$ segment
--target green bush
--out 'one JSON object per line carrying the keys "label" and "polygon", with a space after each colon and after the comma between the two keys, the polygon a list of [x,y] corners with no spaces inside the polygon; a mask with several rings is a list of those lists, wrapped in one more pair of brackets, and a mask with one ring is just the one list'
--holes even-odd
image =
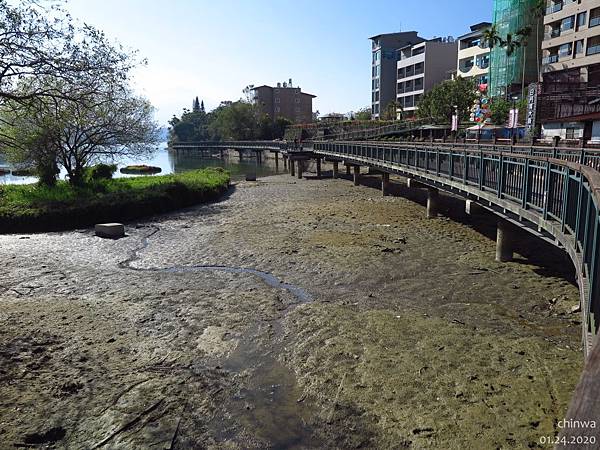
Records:
{"label": "green bush", "polygon": [[105,179],[111,179],[116,171],[118,167],[114,164],[105,164],[101,163],[87,168],[86,173],[86,181],[95,181]]}
{"label": "green bush", "polygon": [[50,187],[37,184],[0,186],[0,233],[48,231],[57,231],[85,227],[104,222],[126,222],[143,217],[187,207],[200,203],[216,199],[227,190],[230,177],[226,171],[210,168],[178,174],[159,176],[142,176],[133,178],[103,179],[76,188],[64,181],[58,181],[56,186]]}

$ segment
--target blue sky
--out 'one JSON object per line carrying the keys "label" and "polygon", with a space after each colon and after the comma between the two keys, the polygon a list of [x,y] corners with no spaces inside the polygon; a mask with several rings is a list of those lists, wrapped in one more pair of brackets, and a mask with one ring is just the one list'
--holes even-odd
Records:
{"label": "blue sky", "polygon": [[242,89],[247,85],[273,84],[290,78],[305,91],[317,95],[313,108],[323,113],[352,111],[370,104],[370,36],[388,32],[416,30],[425,38],[465,34],[473,23],[490,20],[493,0],[465,1],[422,0],[418,1],[398,0],[280,0],[276,1],[260,0],[69,0],[67,8],[75,18],[100,28],[111,38],[139,51],[149,64],[135,73],[136,89],[150,99],[157,109],[157,119],[164,124],[174,113],[179,114],[183,107],[190,107],[193,97],[198,95],[209,109],[216,107],[221,100],[235,100],[243,96]]}

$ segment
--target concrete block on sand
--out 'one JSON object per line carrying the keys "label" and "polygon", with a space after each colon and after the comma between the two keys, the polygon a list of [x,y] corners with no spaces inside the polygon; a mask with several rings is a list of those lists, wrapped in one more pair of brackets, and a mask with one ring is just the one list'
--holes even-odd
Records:
{"label": "concrete block on sand", "polygon": [[124,225],[119,223],[107,223],[103,224],[95,224],[95,234],[100,237],[116,239],[124,236],[125,234]]}

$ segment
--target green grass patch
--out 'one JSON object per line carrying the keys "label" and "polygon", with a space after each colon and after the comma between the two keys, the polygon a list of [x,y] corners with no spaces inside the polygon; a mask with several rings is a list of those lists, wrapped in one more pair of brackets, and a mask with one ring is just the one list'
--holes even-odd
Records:
{"label": "green grass patch", "polygon": [[177,174],[169,175],[97,180],[82,187],[74,187],[63,181],[58,182],[56,186],[50,188],[35,184],[0,186],[0,233],[68,230],[104,222],[124,222],[151,215],[162,213],[216,199],[227,191],[230,175],[221,168],[208,168]]}
{"label": "green grass patch", "polygon": [[163,170],[159,167],[144,165],[131,165],[120,169],[120,172],[126,174],[154,174],[159,173]]}

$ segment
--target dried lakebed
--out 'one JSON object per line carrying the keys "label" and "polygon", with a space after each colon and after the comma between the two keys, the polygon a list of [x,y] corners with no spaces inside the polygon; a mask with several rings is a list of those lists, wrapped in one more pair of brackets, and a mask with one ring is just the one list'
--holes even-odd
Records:
{"label": "dried lakebed", "polygon": [[494,263],[494,242],[484,235],[492,229],[447,219],[425,220],[420,198],[380,197],[378,191],[343,180],[295,180],[285,175],[266,178],[257,183],[239,183],[227,200],[129,226],[127,238],[115,241],[97,239],[90,231],[1,237],[0,294],[0,447],[43,445],[58,448],[443,448],[536,448],[540,437],[553,433],[577,381],[582,363],[579,316],[570,312],[579,295],[567,267],[555,251],[526,238],[515,263]]}

